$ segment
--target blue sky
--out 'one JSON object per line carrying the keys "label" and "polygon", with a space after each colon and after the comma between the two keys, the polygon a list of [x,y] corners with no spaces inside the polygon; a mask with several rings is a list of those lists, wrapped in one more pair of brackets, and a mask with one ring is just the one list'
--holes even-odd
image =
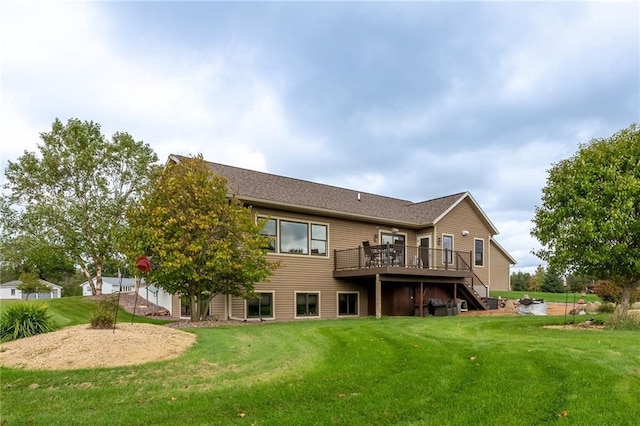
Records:
{"label": "blue sky", "polygon": [[123,130],[153,147],[163,162],[169,154],[201,154],[212,161],[416,201],[469,190],[500,231],[497,240],[519,261],[514,270],[533,271],[540,261],[530,252],[539,246],[529,234],[548,168],[594,137],[606,137],[640,119],[640,6],[638,2],[260,2],[256,3],[190,2],[4,2],[0,3],[1,81],[0,159],[3,171],[8,161],[15,161],[24,150],[35,151],[39,133],[48,131],[53,120],[73,117],[100,123],[106,135]]}

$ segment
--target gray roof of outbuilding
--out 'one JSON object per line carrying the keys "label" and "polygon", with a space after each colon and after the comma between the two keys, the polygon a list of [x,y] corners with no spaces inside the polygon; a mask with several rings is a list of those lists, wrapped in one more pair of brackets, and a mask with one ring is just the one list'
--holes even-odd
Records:
{"label": "gray roof of outbuilding", "polygon": [[[251,205],[276,208],[283,208],[294,211],[311,212],[338,217],[346,217],[359,220],[416,228],[433,225],[451,209],[468,196],[495,233],[498,232],[468,192],[462,192],[416,203],[408,200],[399,199],[323,184],[211,162],[206,162],[213,173],[226,178],[229,191],[238,198]],[[186,157],[172,155],[169,159],[177,162]]]}

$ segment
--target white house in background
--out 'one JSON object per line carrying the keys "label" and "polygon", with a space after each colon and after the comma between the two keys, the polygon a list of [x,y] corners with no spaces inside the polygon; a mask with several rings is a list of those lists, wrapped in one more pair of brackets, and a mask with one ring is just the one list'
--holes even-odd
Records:
{"label": "white house in background", "polygon": [[160,288],[158,288],[152,284],[148,285],[142,284],[138,290],[139,296],[151,303],[152,303],[167,310],[171,316],[172,310],[172,295]]}
{"label": "white house in background", "polygon": [[[168,294],[162,289],[158,288],[152,284],[146,285],[143,281],[138,290],[138,295],[143,299],[165,309],[171,313],[172,311],[172,295]],[[120,278],[116,277],[102,277],[103,284],[102,289],[102,294],[110,294],[120,292]],[[122,278],[122,286],[121,291],[124,293],[135,292],[136,278]],[[83,296],[92,296],[91,288],[88,281],[81,284]]]}
{"label": "white house in background", "polygon": [[[27,299],[27,295],[22,293],[23,292],[16,287],[23,283],[19,280],[12,281],[0,284],[0,299]],[[28,300],[39,299],[46,299],[61,298],[62,287],[56,284],[43,280],[39,280],[44,284],[48,285],[51,291],[38,293],[32,293],[28,295]]]}
{"label": "white house in background", "polygon": [[[102,277],[102,294],[110,294],[120,292],[131,292],[135,291],[135,278],[122,278],[122,287],[120,287],[120,278],[116,277]],[[82,288],[82,296],[91,296],[92,294],[91,287],[88,281],[86,281],[80,285]],[[94,285],[95,283],[95,277],[94,279]]]}

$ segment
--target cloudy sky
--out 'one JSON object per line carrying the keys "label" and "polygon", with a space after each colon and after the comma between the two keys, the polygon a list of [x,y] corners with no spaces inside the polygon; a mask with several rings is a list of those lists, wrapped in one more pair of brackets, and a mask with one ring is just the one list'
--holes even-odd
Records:
{"label": "cloudy sky", "polygon": [[496,239],[518,260],[515,270],[530,272],[541,262],[530,253],[539,244],[528,235],[549,165],[576,152],[578,145],[596,137],[606,137],[640,119],[640,7],[638,2],[322,2],[194,3],[150,2],[14,2],[0,1],[1,65],[0,158],[2,170],[26,150],[35,151],[40,132],[47,132],[56,117],[64,121],[72,117],[101,123],[105,135],[124,130],[153,147],[163,162],[169,154],[203,154],[207,160],[416,201],[420,201],[469,190],[501,232]]}

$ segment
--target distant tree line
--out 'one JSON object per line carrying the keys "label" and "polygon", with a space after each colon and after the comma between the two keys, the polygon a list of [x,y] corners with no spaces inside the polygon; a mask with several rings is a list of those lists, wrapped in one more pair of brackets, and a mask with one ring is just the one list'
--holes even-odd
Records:
{"label": "distant tree line", "polygon": [[589,292],[594,286],[595,282],[592,278],[576,275],[569,275],[565,277],[566,283],[566,287],[562,276],[558,271],[551,267],[538,266],[533,274],[520,271],[512,273],[510,281],[511,283],[511,290],[518,291],[533,291],[557,293],[570,292]]}

